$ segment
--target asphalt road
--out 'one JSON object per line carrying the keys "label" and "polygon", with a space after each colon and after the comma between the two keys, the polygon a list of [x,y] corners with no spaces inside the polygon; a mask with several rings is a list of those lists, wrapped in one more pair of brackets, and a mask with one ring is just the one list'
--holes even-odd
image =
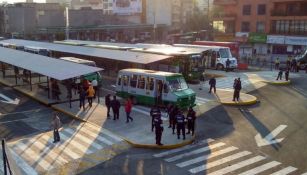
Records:
{"label": "asphalt road", "polygon": [[[6,103],[6,99],[0,96],[0,138],[4,138],[8,141],[18,139],[45,131],[50,130],[50,123],[52,115],[53,110],[52,109],[33,100],[24,95],[17,92],[11,88],[0,85],[0,94],[1,94],[13,100],[17,98],[20,102],[18,104],[14,104]],[[71,118],[63,114],[60,114],[61,120],[64,125],[70,124],[78,122],[71,119]]]}
{"label": "asphalt road", "polygon": [[[307,75],[302,74],[304,77],[292,81],[292,86],[276,86],[268,85],[250,93],[258,98],[261,102],[253,106],[241,108],[242,107],[218,106],[207,112],[197,119],[197,142],[194,144],[172,153],[167,150],[159,150],[141,149],[133,148],[117,156],[111,160],[98,165],[82,173],[83,174],[107,174],[111,175],[132,174],[142,175],[143,174],[154,174],[185,175],[194,172],[197,174],[225,174],[229,172],[232,174],[238,174],[244,172],[247,174],[256,174],[257,170],[262,172],[259,174],[269,174],[280,171],[296,174],[301,174],[307,171],[307,166],[305,162],[307,159],[307,152],[306,148],[307,140],[306,136],[307,132]],[[209,146],[204,140],[209,138],[214,139]],[[262,142],[258,139],[265,138],[267,141]],[[211,157],[207,158],[209,153],[211,153]],[[166,151],[164,154],[158,154]],[[273,135],[273,139],[269,137]]]}

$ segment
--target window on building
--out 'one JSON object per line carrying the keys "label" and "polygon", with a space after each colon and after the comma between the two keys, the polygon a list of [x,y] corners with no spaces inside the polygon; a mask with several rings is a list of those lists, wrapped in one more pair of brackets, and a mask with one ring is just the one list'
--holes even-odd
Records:
{"label": "window on building", "polygon": [[243,5],[243,9],[242,14],[245,15],[251,15],[251,5]]}
{"label": "window on building", "polygon": [[259,4],[257,10],[257,14],[260,15],[265,15],[266,13],[266,5],[264,4]]}
{"label": "window on building", "polygon": [[250,22],[242,22],[241,27],[241,32],[250,32]]}
{"label": "window on building", "polygon": [[265,31],[265,23],[261,21],[262,22],[257,22],[256,31],[256,32],[260,33],[264,33]]}

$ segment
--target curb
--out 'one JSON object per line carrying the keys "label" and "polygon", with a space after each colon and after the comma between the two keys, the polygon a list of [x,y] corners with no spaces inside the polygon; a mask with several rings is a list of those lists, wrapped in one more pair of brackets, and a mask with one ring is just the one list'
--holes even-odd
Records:
{"label": "curb", "polygon": [[138,148],[151,149],[173,149],[185,146],[190,144],[194,142],[196,135],[195,137],[195,133],[194,136],[190,140],[182,142],[182,143],[175,144],[169,145],[162,145],[162,146],[151,144],[141,144],[135,143],[131,141],[124,138],[125,141],[134,147]]}
{"label": "curb", "polygon": [[291,80],[287,81],[278,82],[274,81],[263,81],[263,82],[273,85],[280,85],[281,86],[286,85],[290,85],[291,84]]}
{"label": "curb", "polygon": [[242,106],[253,105],[257,103],[258,102],[257,99],[258,98],[255,99],[251,101],[243,102],[221,102],[220,100],[220,103],[224,105],[235,106]]}

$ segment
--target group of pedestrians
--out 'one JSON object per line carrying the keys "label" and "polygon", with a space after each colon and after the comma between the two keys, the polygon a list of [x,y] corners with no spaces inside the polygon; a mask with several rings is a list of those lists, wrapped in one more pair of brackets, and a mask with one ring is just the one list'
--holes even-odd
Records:
{"label": "group of pedestrians", "polygon": [[[194,135],[195,128],[196,112],[192,109],[194,108],[190,107],[186,116],[184,115],[183,111],[176,106],[172,104],[168,106],[167,110],[169,118],[169,128],[172,129],[172,133],[175,134],[175,128],[177,132],[177,139],[180,139],[182,134],[183,139],[184,141],[186,137],[186,134],[190,134]],[[156,140],[156,144],[159,145],[163,145],[161,142],[162,134],[164,130],[163,126],[163,122],[161,118],[162,117],[161,112],[161,111],[158,106],[155,106],[151,108],[150,114],[152,118],[152,133],[155,129]],[[186,125],[188,130],[186,133]]]}
{"label": "group of pedestrians", "polygon": [[[113,115],[113,120],[119,120],[119,113],[121,105],[120,101],[117,99],[116,95],[114,95],[112,101],[111,98],[111,94],[107,94],[105,97],[105,104],[107,108],[107,118],[110,119],[111,117],[110,113],[110,109],[112,109]],[[126,119],[126,123],[132,122],[133,120],[133,119],[130,115],[132,110],[133,104],[132,99],[134,98],[130,97],[125,101],[125,107]]]}
{"label": "group of pedestrians", "polygon": [[[85,111],[85,101],[87,97],[89,107],[91,108],[92,107],[93,99],[96,98],[97,86],[97,80],[92,80],[92,82],[89,82],[87,79],[83,79],[82,86],[83,87],[79,87],[79,107],[84,109]],[[95,88],[94,90],[94,86],[95,84]]]}

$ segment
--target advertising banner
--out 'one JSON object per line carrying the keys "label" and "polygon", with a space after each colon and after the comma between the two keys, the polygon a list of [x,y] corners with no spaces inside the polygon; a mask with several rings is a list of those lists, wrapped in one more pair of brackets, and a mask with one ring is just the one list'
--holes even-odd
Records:
{"label": "advertising banner", "polygon": [[267,38],[267,43],[272,44],[285,44],[285,36],[277,35],[268,35]]}
{"label": "advertising banner", "polygon": [[142,0],[113,0],[113,13],[116,14],[129,14],[138,13],[142,13]]}
{"label": "advertising banner", "polygon": [[286,36],[285,39],[285,44],[294,45],[303,45],[307,46],[307,37],[298,37]]}

